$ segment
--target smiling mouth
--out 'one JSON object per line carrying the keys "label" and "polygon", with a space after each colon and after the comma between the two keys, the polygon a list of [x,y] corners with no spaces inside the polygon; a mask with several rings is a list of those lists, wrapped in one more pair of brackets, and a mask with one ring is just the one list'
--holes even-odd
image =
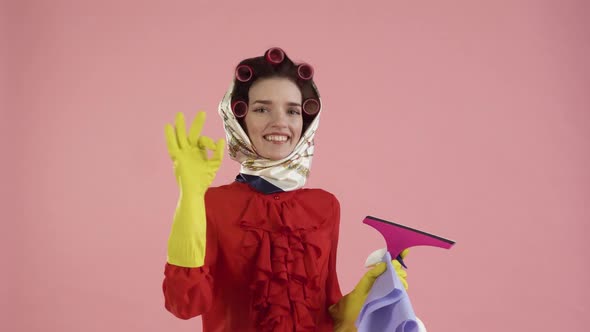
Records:
{"label": "smiling mouth", "polygon": [[274,143],[282,143],[287,142],[290,138],[289,136],[283,135],[266,135],[262,137],[266,140],[266,141]]}

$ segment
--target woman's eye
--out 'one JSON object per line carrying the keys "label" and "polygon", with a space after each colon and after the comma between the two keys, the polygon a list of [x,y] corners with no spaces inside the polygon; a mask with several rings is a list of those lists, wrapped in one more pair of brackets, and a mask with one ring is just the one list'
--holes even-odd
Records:
{"label": "woman's eye", "polygon": [[301,113],[300,111],[296,109],[291,109],[293,110],[289,110],[289,114],[294,115],[300,115]]}
{"label": "woman's eye", "polygon": [[264,108],[258,108],[253,111],[255,112],[262,113],[268,111]]}

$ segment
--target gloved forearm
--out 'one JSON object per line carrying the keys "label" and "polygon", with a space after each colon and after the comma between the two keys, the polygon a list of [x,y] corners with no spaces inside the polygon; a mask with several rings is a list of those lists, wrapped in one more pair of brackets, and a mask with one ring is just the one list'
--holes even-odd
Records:
{"label": "gloved forearm", "polygon": [[186,194],[181,193],[176,210],[171,231],[168,242],[168,257],[167,261],[171,264],[184,267],[199,267],[204,264],[206,241],[206,216],[204,199],[204,195],[196,194]]}

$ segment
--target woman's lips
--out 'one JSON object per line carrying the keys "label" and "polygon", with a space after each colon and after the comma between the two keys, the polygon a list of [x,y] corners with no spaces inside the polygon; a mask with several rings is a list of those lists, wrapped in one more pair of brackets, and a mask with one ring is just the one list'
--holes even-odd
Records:
{"label": "woman's lips", "polygon": [[265,141],[275,144],[283,144],[289,141],[290,139],[291,138],[287,135],[273,134],[269,134],[262,137],[266,140]]}

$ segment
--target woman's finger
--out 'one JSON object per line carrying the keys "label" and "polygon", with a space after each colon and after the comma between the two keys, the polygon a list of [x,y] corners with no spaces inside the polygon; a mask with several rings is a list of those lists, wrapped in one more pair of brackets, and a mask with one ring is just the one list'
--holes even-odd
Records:
{"label": "woman's finger", "polygon": [[182,112],[178,112],[176,116],[175,122],[176,130],[176,134],[178,142],[179,148],[182,149],[187,147],[188,143],[186,133],[186,127],[185,122],[184,115]]}
{"label": "woman's finger", "polygon": [[165,134],[168,151],[171,157],[174,158],[177,154],[179,149],[176,135],[174,131],[174,129],[170,124],[166,124],[165,129]]}
{"label": "woman's finger", "polygon": [[216,145],[212,139],[206,136],[200,136],[198,139],[198,147],[202,149],[208,149],[212,151],[213,151],[216,149]]}
{"label": "woman's finger", "polygon": [[216,144],[216,145],[211,161],[215,162],[220,164],[223,158],[225,150],[225,140],[223,139],[219,139]]}
{"label": "woman's finger", "polygon": [[189,132],[189,136],[188,139],[191,145],[196,146],[197,146],[198,140],[201,135],[202,129],[203,128],[206,117],[206,113],[202,111],[201,111],[197,113],[197,114],[191,125]]}

